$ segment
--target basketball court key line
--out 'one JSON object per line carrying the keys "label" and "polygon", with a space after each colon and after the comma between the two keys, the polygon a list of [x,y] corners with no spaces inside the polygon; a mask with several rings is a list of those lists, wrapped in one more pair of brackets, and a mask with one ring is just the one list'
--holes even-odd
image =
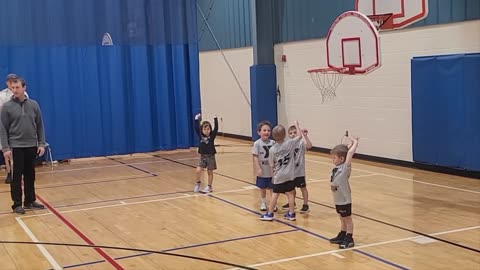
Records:
{"label": "basketball court key line", "polygon": [[[293,228],[298,229],[298,230],[317,237],[327,241],[330,239],[326,237],[311,231],[305,229],[291,223],[286,222],[275,218],[274,221],[275,221]],[[372,258],[381,262],[402,270],[407,270],[410,268],[407,268],[395,263],[365,252],[360,252],[356,250],[353,250],[353,251]],[[228,200],[209,194],[209,196],[216,199],[224,202],[231,205],[242,209],[251,213],[258,215],[256,216],[260,216],[260,213],[237,204]]]}
{"label": "basketball court key line", "polygon": [[[174,200],[179,199],[183,199],[195,197],[207,196],[207,194],[197,193],[199,194],[193,194],[184,192],[182,196],[149,200],[136,202],[127,202],[111,205],[102,206],[87,208],[76,209],[63,211],[60,211],[60,213],[67,213],[85,211],[114,207],[124,206],[128,205],[137,204],[149,203],[154,202]],[[215,194],[220,194],[242,192],[251,190],[253,189],[248,189],[244,188],[231,190],[215,192]],[[41,214],[36,214],[19,217],[23,219],[42,216],[50,215],[53,213],[45,213]],[[322,179],[311,181],[314,182],[323,182],[330,181],[329,177],[328,179]],[[369,176],[370,175],[361,175],[357,176],[353,176],[350,178],[357,178]],[[119,200],[127,200],[126,198],[118,199]],[[12,212],[8,212],[8,214],[12,214]],[[254,187],[254,184],[249,183]],[[169,193],[164,194],[169,196]],[[175,192],[171,194],[177,194]],[[179,192],[180,195],[183,192]],[[151,196],[156,196],[155,194]],[[192,191],[187,191],[190,192]],[[161,195],[163,194],[158,194]]]}
{"label": "basketball court key line", "polygon": [[[118,207],[130,205],[143,204],[155,202],[167,201],[171,200],[186,199],[205,196],[209,196],[206,194],[199,193],[197,194],[184,194],[183,196],[179,196],[167,198],[156,199],[136,202],[128,202],[96,207],[76,209],[64,211],[59,211],[60,214],[68,213],[85,211],[115,207]],[[216,194],[220,194],[250,191],[246,189],[242,188],[240,189],[231,190],[225,191],[215,192]],[[18,218],[24,219],[42,216],[52,215],[52,213],[44,213],[42,214],[27,215]]]}
{"label": "basketball court key line", "polygon": [[[270,233],[260,234],[250,236],[234,238],[230,239],[215,241],[198,244],[194,244],[180,247],[173,248],[161,250],[160,252],[169,252],[188,249],[193,248],[218,244],[237,241],[251,239],[268,236],[281,234],[298,231],[298,230],[294,229],[290,229],[292,230],[287,230]],[[103,260],[99,260],[90,262],[65,266],[64,265],[63,269],[75,268],[76,267],[96,264],[106,262]],[[155,254],[150,252],[145,252],[143,253],[129,255],[120,257],[116,257],[115,260],[120,260],[137,257],[141,257],[150,255]],[[48,269],[51,270],[53,269]]]}
{"label": "basketball court key line", "polygon": [[[373,174],[380,175],[405,181],[417,183],[434,186],[449,189],[466,192],[478,194],[480,194],[480,191],[476,191],[459,188],[443,185],[426,182],[417,180],[400,177],[382,173],[377,173],[370,171],[361,169],[357,169],[352,167],[352,170],[355,171]],[[331,163],[323,162],[309,159],[305,161],[312,162],[321,164],[330,165],[331,167]]]}
{"label": "basketball court key line", "polygon": [[[62,215],[53,207],[39,195],[37,195],[37,199],[41,201],[50,212],[51,212],[73,231],[88,244],[91,245],[95,245],[93,241],[91,240],[84,234],[74,225],[67,219]],[[121,266],[111,257],[101,249],[99,248],[94,248],[94,250],[113,266],[115,269],[119,270],[123,270],[125,269]]]}
{"label": "basketball court key line", "polygon": [[[56,261],[53,257],[46,249],[44,246],[39,244],[40,245],[36,245],[39,250],[47,260],[53,268],[55,270],[59,270],[63,269]],[[18,222],[20,226],[25,232],[33,242],[39,242],[35,235],[33,233],[23,221],[19,217],[15,217],[16,221]]]}
{"label": "basketball court key line", "polygon": [[[412,236],[414,237],[409,237],[398,239],[379,242],[370,244],[360,245],[354,247],[349,249],[341,249],[322,252],[311,254],[293,257],[277,260],[249,265],[251,267],[255,267],[273,264],[308,258],[325,255],[329,254],[346,252],[350,250],[357,250],[365,248],[378,246],[396,243],[406,241],[408,241],[423,237],[424,236]],[[480,226],[473,226],[475,227],[470,227],[452,230],[434,233],[428,235],[435,236],[442,235],[452,233],[465,231],[479,229]],[[237,268],[227,269],[232,270]]]}

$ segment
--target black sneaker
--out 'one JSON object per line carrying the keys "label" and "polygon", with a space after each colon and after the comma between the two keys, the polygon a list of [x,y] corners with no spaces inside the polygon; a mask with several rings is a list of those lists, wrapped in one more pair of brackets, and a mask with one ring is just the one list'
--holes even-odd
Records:
{"label": "black sneaker", "polygon": [[[282,210],[289,210],[289,203],[287,203],[282,206]],[[296,209],[296,202],[294,205]]]}
{"label": "black sneaker", "polygon": [[12,181],[10,173],[9,175],[8,173],[5,180],[5,184],[10,184]]}
{"label": "black sneaker", "polygon": [[301,207],[300,213],[307,213],[311,210],[309,210],[309,205],[307,204],[303,204],[302,209]]}
{"label": "black sneaker", "polygon": [[340,232],[339,232],[337,236],[334,238],[329,239],[330,243],[335,244],[339,244],[343,243],[344,239],[345,241],[346,233]]}
{"label": "black sneaker", "polygon": [[21,214],[25,214],[25,211],[23,207],[21,206],[16,206],[13,210],[14,213]]}
{"label": "black sneaker", "polygon": [[24,205],[24,208],[27,209],[45,209],[45,206],[39,203],[35,202],[32,203],[27,205]]}
{"label": "black sneaker", "polygon": [[343,242],[339,244],[339,248],[341,249],[345,249],[349,248],[354,247],[354,242],[353,238],[349,239],[345,238]]}

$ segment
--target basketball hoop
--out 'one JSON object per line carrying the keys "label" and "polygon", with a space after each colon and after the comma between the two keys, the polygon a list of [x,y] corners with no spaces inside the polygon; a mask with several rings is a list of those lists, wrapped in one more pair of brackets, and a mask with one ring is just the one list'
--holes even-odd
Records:
{"label": "basketball hoop", "polygon": [[393,14],[391,13],[386,13],[388,14],[368,15],[367,16],[372,22],[377,29],[378,30],[380,31],[380,29],[385,30],[392,29],[393,27]]}
{"label": "basketball hoop", "polygon": [[324,67],[322,68],[312,69],[308,71],[315,86],[319,89],[322,96],[322,103],[328,101],[333,100],[336,96],[335,92],[338,86],[341,82],[343,78],[343,74],[348,70],[344,68],[336,68]]}

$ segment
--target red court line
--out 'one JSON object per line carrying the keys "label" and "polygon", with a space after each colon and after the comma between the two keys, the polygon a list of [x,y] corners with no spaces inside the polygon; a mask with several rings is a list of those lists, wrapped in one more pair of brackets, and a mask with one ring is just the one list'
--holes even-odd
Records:
{"label": "red court line", "polygon": [[[38,195],[37,194],[37,199],[41,201],[46,207],[66,225],[72,230],[89,245],[95,245],[93,241],[92,241],[76,227],[53,207],[51,205]],[[94,248],[94,250],[98,253],[116,269],[119,270],[124,270],[124,268],[118,264],[115,260],[103,251],[102,249],[98,248]]]}

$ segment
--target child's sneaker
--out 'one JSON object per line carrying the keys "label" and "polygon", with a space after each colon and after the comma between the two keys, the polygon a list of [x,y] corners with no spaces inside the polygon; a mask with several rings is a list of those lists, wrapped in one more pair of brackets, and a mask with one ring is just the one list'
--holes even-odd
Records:
{"label": "child's sneaker", "polygon": [[195,193],[198,193],[199,192],[201,183],[200,182],[196,182],[198,183],[195,183],[194,190]]}
{"label": "child's sneaker", "polygon": [[[289,203],[287,203],[282,206],[282,210],[289,210]],[[294,205],[295,209],[296,207],[296,202]]]}
{"label": "child's sneaker", "polygon": [[295,221],[296,219],[296,214],[294,213],[287,212],[284,216],[284,218],[291,221]]}
{"label": "child's sneaker", "polygon": [[265,202],[261,202],[260,209],[260,211],[266,211],[267,210],[267,206]]}
{"label": "child's sneaker", "polygon": [[270,213],[266,212],[268,213],[263,214],[260,216],[260,220],[265,221],[272,221],[274,217],[274,214],[272,213]]}
{"label": "child's sneaker", "polygon": [[307,204],[303,204],[303,206],[300,211],[300,213],[307,213],[311,210],[309,210],[309,205]]}
{"label": "child's sneaker", "polygon": [[341,244],[344,240],[346,236],[346,233],[344,232],[339,232],[337,236],[334,238],[329,239],[330,243],[335,244]]}
{"label": "child's sneaker", "polygon": [[348,239],[346,238],[345,238],[342,243],[339,244],[339,248],[341,249],[345,249],[349,248],[354,247],[354,242],[353,238]]}
{"label": "child's sneaker", "polygon": [[208,193],[213,192],[213,188],[209,185],[207,185],[202,191],[201,193]]}

